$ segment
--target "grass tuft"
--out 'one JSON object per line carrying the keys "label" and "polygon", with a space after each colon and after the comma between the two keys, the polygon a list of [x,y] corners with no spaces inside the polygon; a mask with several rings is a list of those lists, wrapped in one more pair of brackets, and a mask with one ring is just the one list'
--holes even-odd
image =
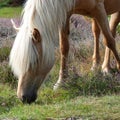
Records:
{"label": "grass tuft", "polygon": [[2,47],[4,48],[0,48],[0,83],[8,83],[12,86],[15,85],[16,87],[16,82],[17,82],[15,77],[14,77],[12,72],[11,71],[10,66],[9,68],[8,61],[10,52],[10,48],[8,47]]}
{"label": "grass tuft", "polygon": [[10,51],[10,48],[8,47],[3,47],[1,48],[0,49],[0,62],[4,62],[3,61],[8,59]]}

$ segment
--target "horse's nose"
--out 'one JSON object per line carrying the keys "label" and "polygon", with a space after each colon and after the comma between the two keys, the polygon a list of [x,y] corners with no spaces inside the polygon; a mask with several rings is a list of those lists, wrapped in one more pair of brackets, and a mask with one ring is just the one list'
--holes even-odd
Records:
{"label": "horse's nose", "polygon": [[23,103],[26,103],[31,104],[33,101],[34,103],[37,97],[37,95],[35,94],[32,95],[23,95],[21,100],[22,100]]}

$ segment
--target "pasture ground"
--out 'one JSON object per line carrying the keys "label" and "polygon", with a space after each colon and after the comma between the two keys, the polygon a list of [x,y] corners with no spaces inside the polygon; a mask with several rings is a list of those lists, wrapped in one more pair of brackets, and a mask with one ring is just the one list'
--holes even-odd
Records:
{"label": "pasture ground", "polygon": [[[8,65],[9,54],[14,37],[7,33],[6,36],[0,36],[0,95],[0,120],[120,120],[120,73],[114,68],[111,72],[112,74],[105,76],[102,73],[100,69],[99,69],[94,72],[90,71],[90,68],[92,64],[92,59],[93,45],[92,36],[90,35],[90,31],[91,27],[89,22],[85,21],[77,16],[77,20],[82,24],[78,24],[77,29],[71,24],[70,44],[71,43],[69,59],[69,74],[68,81],[63,88],[57,91],[53,91],[53,86],[58,79],[59,65],[59,60],[60,58],[58,48],[56,51],[56,61],[55,65],[47,79],[42,86],[38,93],[38,98],[34,104],[28,105],[22,104],[18,99],[16,95],[17,84],[17,80],[13,75]],[[6,9],[9,18],[15,15],[16,18],[16,11],[18,18],[20,11],[21,7],[19,8],[15,8],[16,10],[10,10],[7,8],[1,8],[0,11]],[[103,59],[104,51],[104,47],[101,43],[100,47],[101,51],[101,57],[102,55],[101,62]],[[113,68],[115,67],[115,61],[113,56],[111,56],[111,64]],[[120,54],[119,48],[120,50],[120,45],[118,40],[117,41],[117,48]],[[0,21],[5,16],[0,12]],[[11,25],[12,24],[8,24],[7,26],[8,30]],[[11,35],[16,34],[12,30]],[[118,39],[120,38],[118,34],[117,39]],[[9,19],[3,19],[5,20],[9,21]],[[86,29],[82,28],[85,26]],[[3,24],[2,26],[6,28]],[[14,8],[10,8],[10,9],[14,9]]]}

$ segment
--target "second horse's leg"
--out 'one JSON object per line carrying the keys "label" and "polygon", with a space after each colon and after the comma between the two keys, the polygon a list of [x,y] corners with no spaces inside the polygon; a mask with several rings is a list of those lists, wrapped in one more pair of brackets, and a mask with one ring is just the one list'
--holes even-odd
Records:
{"label": "second horse's leg", "polygon": [[[110,19],[110,29],[114,38],[116,34],[116,28],[119,22],[120,22],[120,12],[118,12],[111,15],[111,19]],[[104,61],[102,66],[102,70],[104,73],[108,73],[110,71],[110,49],[107,46],[105,51]],[[105,38],[104,38],[105,39]],[[105,41],[105,40],[104,41]]]}
{"label": "second horse's leg", "polygon": [[111,50],[113,53],[116,59],[117,63],[117,66],[119,70],[120,68],[120,61],[117,50],[116,51],[115,41],[111,33],[108,22],[107,17],[106,10],[105,12],[104,4],[99,2],[99,3],[95,8],[94,12],[93,13],[93,17],[95,18],[99,25],[106,39],[104,39],[105,41],[104,42],[106,46],[110,49],[111,49]]}

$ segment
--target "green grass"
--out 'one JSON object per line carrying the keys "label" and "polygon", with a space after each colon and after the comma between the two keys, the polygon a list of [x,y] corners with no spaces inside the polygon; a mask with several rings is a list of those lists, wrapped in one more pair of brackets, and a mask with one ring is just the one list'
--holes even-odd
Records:
{"label": "green grass", "polygon": [[[14,90],[8,87],[10,86],[4,85],[0,85],[1,91],[0,96],[2,96],[0,100],[0,119],[11,118],[11,119],[24,120],[50,120],[50,118],[53,118],[53,120],[59,120],[57,119],[63,120],[60,118],[64,118],[64,119],[69,117],[82,118],[85,120],[110,120],[119,120],[120,118],[119,113],[120,115],[119,107],[120,109],[120,96],[114,95],[109,95],[99,97],[91,96],[82,96],[76,97],[72,99],[65,99],[69,96],[66,94],[66,98],[64,95],[66,93],[62,92],[63,96],[59,94],[58,98],[60,98],[64,96],[65,98],[60,100],[57,103],[53,98],[53,103],[47,103],[45,104],[39,103],[40,98],[38,98],[37,102],[31,105],[25,105],[20,102],[16,97],[16,95],[15,90]],[[49,94],[51,94],[52,93],[48,91],[46,94],[47,94],[49,98]],[[43,99],[45,95],[40,95],[42,100]],[[6,87],[6,89],[2,89],[5,87]],[[60,92],[61,91],[57,92],[60,93]]]}
{"label": "green grass", "polygon": [[8,3],[11,1],[9,0],[0,0],[0,8],[3,7],[8,6]]}
{"label": "green grass", "polygon": [[4,61],[4,60],[8,59],[9,53],[10,52],[10,48],[8,47],[4,47],[0,48],[0,62]]}
{"label": "green grass", "polygon": [[[58,78],[59,66],[59,56],[57,52],[56,57],[56,61],[55,65],[47,79],[47,80],[42,86],[39,92],[38,93],[38,98],[34,104],[28,105],[22,104],[20,100],[18,99],[16,95],[17,85],[17,81],[16,79],[11,72],[11,70],[8,65],[8,57],[10,52],[10,48],[6,47],[1,48],[0,51],[0,120],[4,119],[27,120],[64,120],[71,117],[78,119],[77,118],[84,120],[119,120],[120,118],[120,109],[119,111],[120,105],[120,85],[119,81],[116,76],[117,72],[115,71],[114,70],[112,75],[104,76],[99,70],[95,72],[90,72],[91,61],[90,57],[92,53],[92,46],[91,48],[89,47],[85,48],[85,46],[81,44],[80,50],[79,48],[78,53],[75,54],[74,59],[69,61],[69,73],[68,82],[62,88],[57,91],[53,91],[53,86],[57,80]],[[72,70],[72,66],[76,66],[76,71],[81,74],[80,75],[76,75],[78,74]]]}
{"label": "green grass", "polygon": [[22,9],[22,7],[3,7],[1,8],[0,9],[0,17],[3,18],[9,18],[16,17],[20,17]]}

